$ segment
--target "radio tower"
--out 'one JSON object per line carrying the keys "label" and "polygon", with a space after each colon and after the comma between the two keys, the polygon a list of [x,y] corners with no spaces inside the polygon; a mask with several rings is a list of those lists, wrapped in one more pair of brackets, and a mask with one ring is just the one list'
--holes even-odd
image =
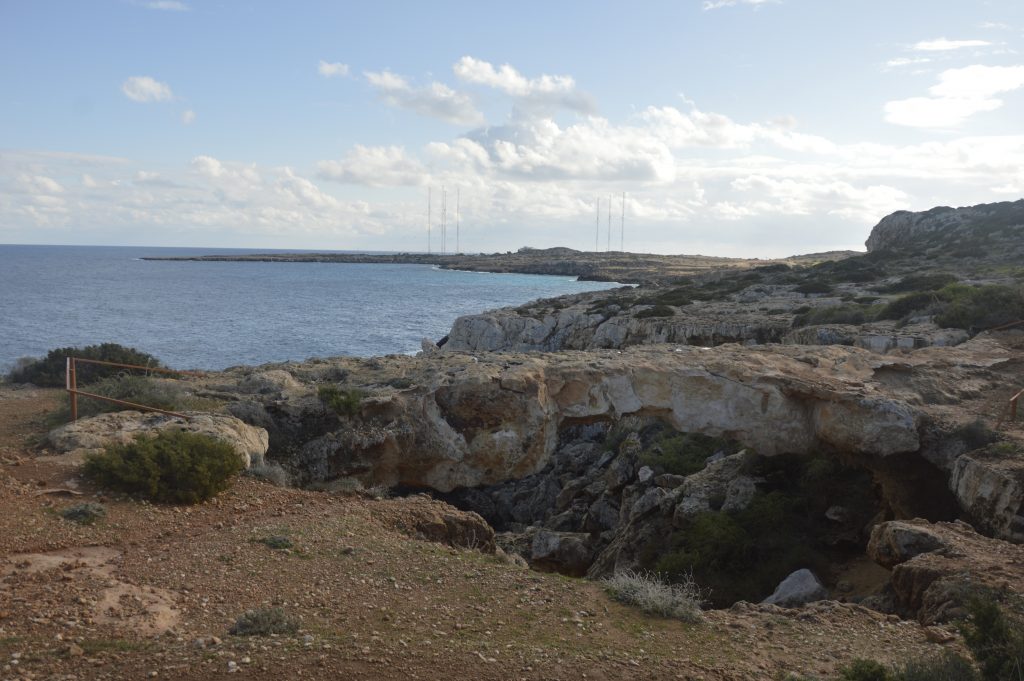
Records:
{"label": "radio tower", "polygon": [[598,197],[596,202],[595,219],[595,253],[599,252],[599,226],[600,216],[600,197]]}
{"label": "radio tower", "polygon": [[611,226],[611,207],[612,197],[610,196],[608,201],[607,220],[607,241],[606,250],[610,252]]}
{"label": "radio tower", "polygon": [[461,253],[460,242],[460,188],[457,187],[456,214],[456,254]]}
{"label": "radio tower", "polygon": [[428,244],[427,254],[430,255],[431,253],[431,189],[432,188],[428,187],[428,205],[427,218]]}
{"label": "radio tower", "polygon": [[625,200],[625,192],[623,192],[622,197],[622,210],[620,226],[620,251],[624,253],[624,222]]}
{"label": "radio tower", "polygon": [[441,215],[442,213],[441,222],[442,236],[441,251],[442,255],[447,254],[446,241],[446,222],[447,216],[446,212],[447,208],[446,203],[446,189],[442,186],[442,204]]}

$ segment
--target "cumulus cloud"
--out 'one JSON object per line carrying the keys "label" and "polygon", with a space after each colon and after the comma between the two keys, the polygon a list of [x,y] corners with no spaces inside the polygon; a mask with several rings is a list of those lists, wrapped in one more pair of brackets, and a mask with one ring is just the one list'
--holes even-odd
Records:
{"label": "cumulus cloud", "polygon": [[751,5],[756,7],[771,3],[781,2],[781,0],[704,0],[703,7],[704,11],[734,6],[738,4]]}
{"label": "cumulus cloud", "polygon": [[321,161],[317,166],[317,172],[321,178],[338,182],[371,186],[407,186],[423,184],[427,174],[426,168],[418,161],[410,158],[402,147],[395,146],[375,147],[356,145],[342,160]]}
{"label": "cumulus cloud", "polygon": [[575,80],[571,76],[544,74],[536,78],[528,78],[507,63],[495,68],[491,63],[468,56],[464,56],[453,65],[453,71],[458,78],[466,82],[490,87],[532,104],[558,106],[584,113],[593,112],[596,107],[588,96],[578,91]]}
{"label": "cumulus cloud", "polygon": [[193,123],[196,118],[196,113],[192,110],[187,110],[182,113],[181,120],[184,125],[189,125]]}
{"label": "cumulus cloud", "polygon": [[456,125],[469,126],[479,125],[484,122],[483,116],[475,107],[470,97],[453,89],[442,83],[435,81],[424,87],[414,87],[403,77],[386,70],[381,72],[368,72],[364,74],[370,84],[388,105],[410,110],[422,115],[437,118]]}
{"label": "cumulus cloud", "polygon": [[912,50],[929,52],[940,51],[948,51],[974,47],[986,47],[992,44],[990,41],[974,39],[970,40],[951,40],[944,37],[932,40],[919,41],[912,46]]}
{"label": "cumulus cloud", "polygon": [[349,75],[350,70],[348,65],[343,63],[337,62],[332,63],[321,60],[318,65],[318,72],[321,76],[328,77],[344,77]]}
{"label": "cumulus cloud", "polygon": [[900,125],[927,128],[952,128],[960,125],[973,115],[998,109],[1004,102],[994,96],[1024,87],[1024,66],[995,66],[973,65],[963,68],[946,70],[940,74],[938,83],[929,88],[929,96],[890,101],[885,106],[885,117],[888,122]]}
{"label": "cumulus cloud", "polygon": [[123,82],[121,88],[123,93],[130,99],[137,102],[144,103],[167,101],[174,97],[170,87],[165,83],[160,82],[149,76],[132,76]]}

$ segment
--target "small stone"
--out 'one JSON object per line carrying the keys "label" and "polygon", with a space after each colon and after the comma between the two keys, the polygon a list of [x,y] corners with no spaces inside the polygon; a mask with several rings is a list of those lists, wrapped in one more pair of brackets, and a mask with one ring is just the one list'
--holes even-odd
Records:
{"label": "small stone", "polygon": [[227,662],[227,669],[228,673],[234,673],[238,671],[238,664],[232,660]]}
{"label": "small stone", "polygon": [[84,655],[84,649],[76,644],[71,643],[67,649],[67,655],[74,657],[79,657]]}

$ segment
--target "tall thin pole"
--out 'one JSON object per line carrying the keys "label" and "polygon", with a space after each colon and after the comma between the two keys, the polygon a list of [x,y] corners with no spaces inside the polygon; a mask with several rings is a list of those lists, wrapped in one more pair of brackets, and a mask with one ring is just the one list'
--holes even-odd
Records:
{"label": "tall thin pole", "polygon": [[624,253],[624,223],[625,201],[625,192],[623,192],[622,197],[622,210],[620,226],[620,251]]}
{"label": "tall thin pole", "polygon": [[460,188],[457,187],[456,214],[456,254],[461,253],[460,242]]}
{"label": "tall thin pole", "polygon": [[610,252],[611,226],[611,207],[612,197],[610,196],[608,201],[607,218],[607,241],[606,250]]}
{"label": "tall thin pole", "polygon": [[429,256],[431,252],[431,189],[432,188],[428,187],[428,204],[427,221],[428,241],[427,243],[428,247],[427,252]]}
{"label": "tall thin pole", "polygon": [[442,187],[441,230],[441,251],[442,255],[447,254],[446,245],[446,191],[445,187]]}
{"label": "tall thin pole", "polygon": [[600,217],[600,197],[598,197],[596,202],[595,217],[595,253],[599,251],[599,239]]}

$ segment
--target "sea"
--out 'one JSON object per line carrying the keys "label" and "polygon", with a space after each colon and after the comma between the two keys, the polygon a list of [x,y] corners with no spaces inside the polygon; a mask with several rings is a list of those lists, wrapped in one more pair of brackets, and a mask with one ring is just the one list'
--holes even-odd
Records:
{"label": "sea", "polygon": [[237,249],[0,245],[0,372],[20,358],[42,356],[52,348],[114,342],[148,352],[173,368],[215,370],[235,366],[334,356],[370,356],[419,352],[423,337],[436,341],[446,335],[457,317],[547,297],[611,288],[617,284],[577,281],[572,277],[451,271],[426,265],[248,262],[142,261],[143,257],[289,252],[264,249]]}

